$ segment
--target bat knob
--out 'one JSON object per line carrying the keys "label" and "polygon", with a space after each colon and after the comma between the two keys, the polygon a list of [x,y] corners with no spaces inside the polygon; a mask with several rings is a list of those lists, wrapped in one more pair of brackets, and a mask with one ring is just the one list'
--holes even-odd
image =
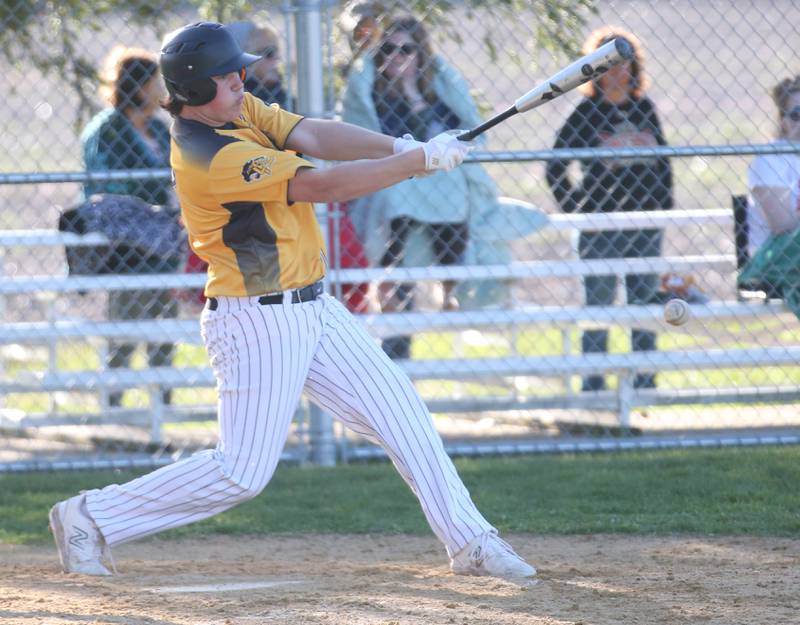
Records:
{"label": "bat knob", "polygon": [[475,137],[476,136],[474,130],[464,132],[456,137],[459,141],[467,142],[472,141]]}
{"label": "bat knob", "polygon": [[631,59],[634,55],[633,48],[627,40],[623,38],[617,38],[613,40],[617,52],[622,59],[627,60]]}

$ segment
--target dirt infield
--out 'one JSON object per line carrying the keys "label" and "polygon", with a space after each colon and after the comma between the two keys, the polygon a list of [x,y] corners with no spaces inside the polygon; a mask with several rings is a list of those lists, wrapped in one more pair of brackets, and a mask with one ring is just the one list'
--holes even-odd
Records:
{"label": "dirt infield", "polygon": [[447,569],[440,545],[428,536],[274,536],[266,538],[216,537],[204,540],[152,540],[115,549],[121,577],[91,578],[59,573],[54,550],[49,546],[24,547],[0,545],[0,624],[7,625],[242,625],[263,624],[285,625],[548,624],[589,625],[706,623],[711,624],[779,624],[795,622],[800,609],[800,540],[747,538],[652,538],[609,536],[550,537],[511,536],[517,549],[540,568],[541,582],[525,591],[502,581],[452,576]]}

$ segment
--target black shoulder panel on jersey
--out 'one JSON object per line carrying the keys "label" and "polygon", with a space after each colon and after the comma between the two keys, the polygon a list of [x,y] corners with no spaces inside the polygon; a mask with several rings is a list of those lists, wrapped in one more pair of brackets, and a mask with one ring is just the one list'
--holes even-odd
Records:
{"label": "black shoulder panel on jersey", "polygon": [[215,155],[225,146],[241,140],[235,137],[220,135],[211,127],[199,122],[178,117],[174,121],[171,131],[173,137],[185,160],[190,161],[204,167],[208,168]]}

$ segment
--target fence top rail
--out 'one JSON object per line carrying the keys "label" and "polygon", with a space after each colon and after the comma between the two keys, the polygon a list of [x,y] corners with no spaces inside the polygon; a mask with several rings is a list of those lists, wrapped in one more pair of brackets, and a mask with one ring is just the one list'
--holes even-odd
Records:
{"label": "fence top rail", "polygon": [[[704,255],[629,258],[623,259],[519,261],[501,265],[458,265],[404,268],[332,269],[326,279],[330,284],[345,283],[376,282],[388,280],[399,281],[420,281],[544,278],[560,277],[565,278],[592,275],[624,275],[634,273],[697,272],[699,267],[725,272],[736,267],[735,255]],[[206,283],[205,273],[164,273],[160,274],[130,274],[87,276],[10,276],[0,281],[0,295],[46,292],[76,292],[80,291],[188,288],[202,288]]]}
{"label": "fence top rail", "polygon": [[[546,227],[558,230],[584,230],[637,228],[694,225],[714,225],[729,226],[733,219],[733,211],[729,208],[713,208],[711,209],[675,209],[667,211],[650,211],[615,213],[591,213],[557,214],[548,215],[548,223]],[[32,229],[28,230],[0,230],[0,247],[21,247],[90,246],[108,244],[108,239],[100,233],[90,233],[83,235],[58,231],[54,229]],[[514,202],[520,201],[510,198]]]}
{"label": "fence top rail", "polygon": [[[559,159],[570,160],[584,160],[600,158],[627,158],[639,156],[654,157],[737,156],[768,154],[800,153],[800,143],[787,143],[776,144],[725,144],[697,146],[693,145],[614,148],[567,148],[526,151],[487,151],[473,152],[465,162],[511,162],[544,161]],[[75,183],[94,181],[102,182],[116,180],[147,179],[162,179],[171,177],[171,170],[166,168],[132,170],[53,172],[16,172],[0,173],[0,185]]]}

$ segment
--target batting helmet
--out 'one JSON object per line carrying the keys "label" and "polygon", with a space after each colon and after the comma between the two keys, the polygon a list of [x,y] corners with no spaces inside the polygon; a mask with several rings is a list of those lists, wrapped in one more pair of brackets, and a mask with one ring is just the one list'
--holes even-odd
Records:
{"label": "batting helmet", "polygon": [[230,32],[222,24],[210,22],[200,22],[185,26],[169,36],[162,46],[159,62],[168,92],[175,100],[191,106],[200,106],[213,100],[216,94],[216,84],[211,77],[238,71],[260,59],[261,57],[243,52]]}

